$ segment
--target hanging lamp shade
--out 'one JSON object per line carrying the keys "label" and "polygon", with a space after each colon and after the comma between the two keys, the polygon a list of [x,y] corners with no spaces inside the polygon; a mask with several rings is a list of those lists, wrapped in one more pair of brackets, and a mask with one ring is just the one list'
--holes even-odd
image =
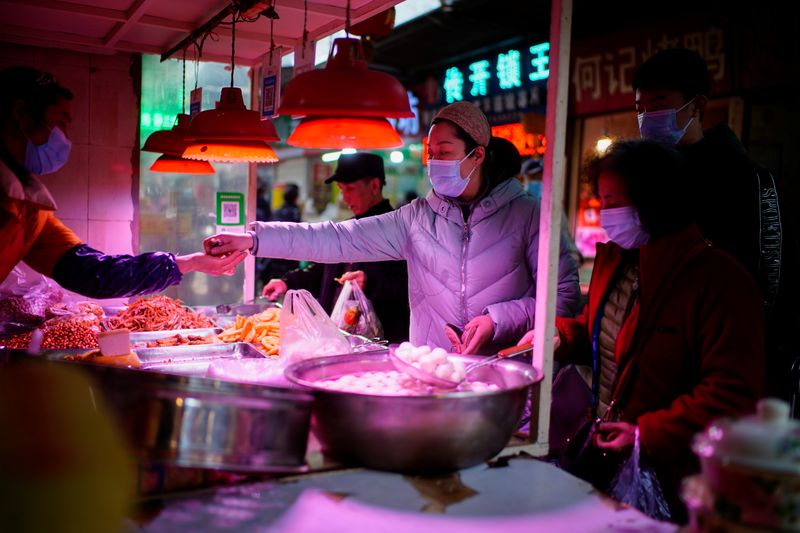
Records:
{"label": "hanging lamp shade", "polygon": [[159,130],[154,132],[148,136],[142,149],[144,151],[154,152],[180,156],[188,144],[184,137],[191,121],[191,116],[184,114],[177,115],[177,121],[173,128],[168,130]]}
{"label": "hanging lamp shade", "polygon": [[286,115],[306,116],[310,115],[325,116],[392,117],[396,118],[413,117],[405,89],[399,81],[387,74],[371,70],[367,66],[360,40],[351,38],[341,38],[334,41],[326,66],[322,69],[314,69],[301,74],[289,81],[283,92],[279,114]]}
{"label": "hanging lamp shade", "polygon": [[279,160],[277,155],[270,145],[263,141],[234,141],[223,139],[209,139],[201,141],[197,141],[189,145],[182,156],[187,159],[202,161],[210,161],[234,163],[239,162],[266,163],[273,163]]}
{"label": "hanging lamp shade", "polygon": [[209,161],[236,162],[278,162],[277,156],[267,143],[280,140],[273,124],[270,120],[262,121],[258,112],[246,109],[241,90],[235,87],[222,88],[220,99],[215,109],[201,112],[192,119],[185,137],[189,142],[183,154],[185,158]]}
{"label": "hanging lamp shade", "polygon": [[185,159],[180,156],[171,155],[167,154],[163,154],[151,165],[150,170],[154,172],[190,174],[213,174],[215,171],[212,165],[206,161],[202,161]]}
{"label": "hanging lamp shade", "polygon": [[169,130],[161,130],[153,132],[146,140],[141,150],[165,154],[156,160],[150,168],[151,171],[158,172],[192,174],[214,174],[214,168],[207,161],[191,161],[181,157],[188,145],[185,135],[192,117],[185,114],[178,114],[175,126]]}
{"label": "hanging lamp shade", "polygon": [[360,117],[324,117],[310,116],[303,119],[287,140],[287,144],[294,146],[306,148],[335,149],[351,148],[356,149],[385,149],[403,146],[402,138],[386,119],[382,118]]}

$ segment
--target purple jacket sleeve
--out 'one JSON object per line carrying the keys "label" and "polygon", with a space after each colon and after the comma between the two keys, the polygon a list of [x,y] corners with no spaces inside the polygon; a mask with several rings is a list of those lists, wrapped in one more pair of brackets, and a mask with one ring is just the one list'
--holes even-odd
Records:
{"label": "purple jacket sleeve", "polygon": [[84,244],[72,248],[61,257],[54,268],[53,279],[65,288],[88,297],[99,298],[126,297],[159,292],[181,281],[182,275],[172,254],[163,252],[144,253],[136,256],[128,255],[107,255]]}

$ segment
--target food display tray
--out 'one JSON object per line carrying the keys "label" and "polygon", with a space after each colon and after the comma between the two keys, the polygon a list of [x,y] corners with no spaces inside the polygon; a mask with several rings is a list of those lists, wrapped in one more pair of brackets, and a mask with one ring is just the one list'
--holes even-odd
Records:
{"label": "food display tray", "polygon": [[212,362],[224,359],[262,358],[266,357],[252,345],[248,343],[233,343],[198,345],[187,345],[168,347],[133,349],[142,363],[142,369],[151,371],[192,376],[205,376],[209,366]]}
{"label": "food display tray", "polygon": [[220,328],[196,328],[192,329],[165,330],[144,332],[130,332],[130,342],[135,349],[139,347],[146,348],[146,343],[165,338],[172,337],[178,334],[187,337],[191,335],[204,337],[220,333],[223,330]]}
{"label": "food display tray", "polygon": [[237,315],[248,317],[271,308],[280,308],[281,306],[273,301],[266,303],[230,304],[219,305],[215,307],[211,306],[194,306],[192,309],[196,312],[204,314],[210,318],[215,324],[223,328],[227,327],[235,322]]}

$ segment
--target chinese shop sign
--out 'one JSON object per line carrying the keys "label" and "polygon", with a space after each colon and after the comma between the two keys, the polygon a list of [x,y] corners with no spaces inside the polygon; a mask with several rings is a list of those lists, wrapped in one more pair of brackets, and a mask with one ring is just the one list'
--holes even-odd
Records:
{"label": "chinese shop sign", "polygon": [[474,102],[487,116],[492,124],[505,124],[519,121],[519,112],[542,111],[545,104],[546,81],[549,75],[549,43],[506,49],[484,56],[477,57],[470,61],[447,67],[434,81],[435,86],[429,95],[421,121],[427,125],[437,111],[446,105],[462,100]]}
{"label": "chinese shop sign", "polygon": [[639,30],[576,43],[573,47],[570,78],[571,82],[570,93],[572,101],[572,114],[579,115],[634,109],[634,93],[631,81],[636,67],[653,54],[663,49],[681,47],[693,49],[706,59],[711,79],[711,93],[716,94],[727,92],[730,87],[730,77],[727,68],[726,44],[723,29],[715,26],[700,27],[696,24],[681,24],[680,26]]}

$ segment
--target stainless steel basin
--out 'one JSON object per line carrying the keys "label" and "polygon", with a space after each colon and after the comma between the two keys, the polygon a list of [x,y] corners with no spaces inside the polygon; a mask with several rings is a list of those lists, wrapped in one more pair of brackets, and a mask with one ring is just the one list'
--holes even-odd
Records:
{"label": "stainless steel basin", "polygon": [[[537,385],[542,379],[530,365],[513,361],[500,361],[495,365],[477,369],[472,379],[498,384],[502,390],[490,392],[455,392],[425,396],[380,396],[328,390],[318,385],[318,381],[360,372],[394,370],[388,354],[354,354],[313,359],[293,364],[286,369],[285,375],[291,381],[313,391],[315,398],[312,421],[312,429],[328,455],[342,462],[383,470],[416,473],[450,471],[475,465],[494,456],[507,444],[522,416],[529,388]],[[454,356],[468,363],[482,359],[474,356]]]}

